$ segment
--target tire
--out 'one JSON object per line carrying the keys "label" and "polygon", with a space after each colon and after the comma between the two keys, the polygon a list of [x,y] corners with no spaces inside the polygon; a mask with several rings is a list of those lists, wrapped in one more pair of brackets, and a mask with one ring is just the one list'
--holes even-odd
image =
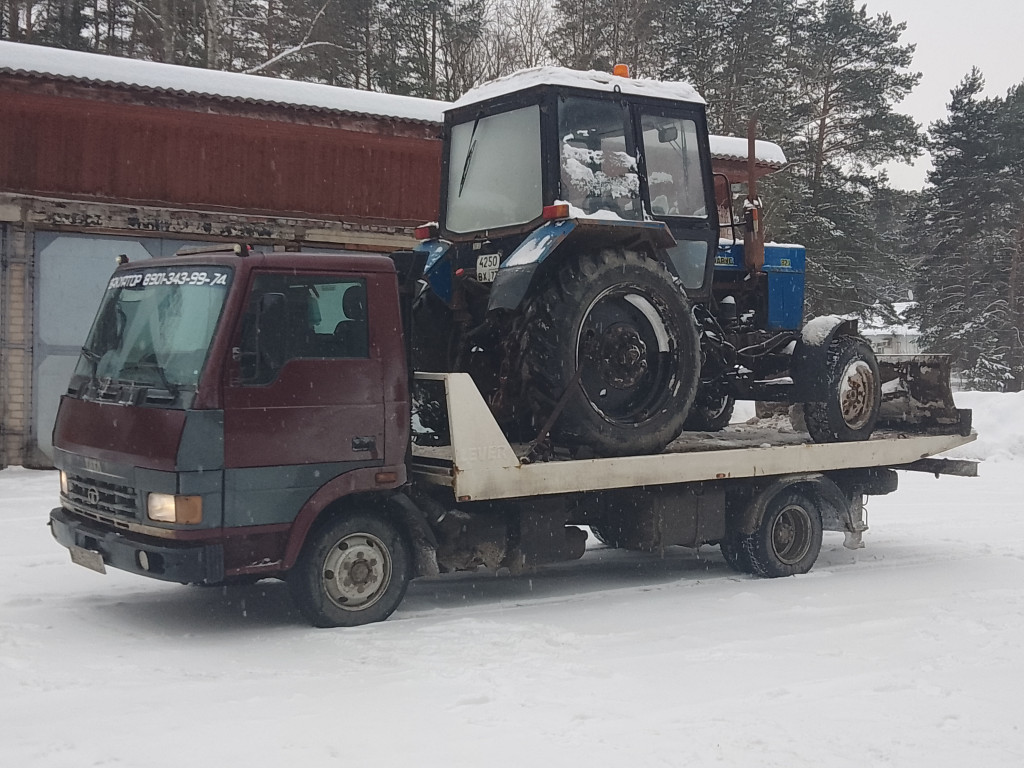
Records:
{"label": "tire", "polygon": [[804,416],[808,432],[815,443],[846,442],[868,440],[877,423],[881,401],[881,381],[878,364],[870,345],[862,338],[851,336],[839,336],[833,340],[827,354],[826,367],[828,399],[824,402],[804,403]]}
{"label": "tire", "polygon": [[581,376],[552,429],[553,442],[569,447],[587,447],[599,456],[658,453],[679,434],[692,403],[699,377],[699,339],[691,308],[679,284],[659,262],[638,253],[607,248],[598,253],[576,256],[541,283],[528,300],[523,315],[522,369],[535,424],[543,424],[572,381],[578,366],[583,366]]}
{"label": "tire", "polygon": [[706,395],[699,391],[683,426],[684,431],[718,432],[725,428],[731,421],[736,401],[733,396],[710,393]]}
{"label": "tire", "polygon": [[721,552],[727,564],[735,571],[746,574],[754,574],[754,569],[746,549],[743,545],[741,541],[735,538],[728,538],[719,542]]}
{"label": "tire", "polygon": [[739,538],[738,543],[749,562],[752,573],[764,577],[772,578],[806,573],[810,571],[820,551],[822,540],[822,525],[820,513],[817,506],[809,496],[797,490],[782,491],[771,500],[757,529],[753,534]]}
{"label": "tire", "polygon": [[316,627],[354,627],[384,620],[395,610],[404,597],[411,571],[409,548],[400,532],[386,520],[366,514],[356,514],[351,516],[335,517],[311,534],[287,579],[294,602],[305,617]]}

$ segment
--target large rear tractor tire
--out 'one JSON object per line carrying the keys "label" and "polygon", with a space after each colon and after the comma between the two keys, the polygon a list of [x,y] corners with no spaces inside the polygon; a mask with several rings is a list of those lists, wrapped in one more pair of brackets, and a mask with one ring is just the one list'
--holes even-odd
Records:
{"label": "large rear tractor tire", "polygon": [[877,423],[881,401],[881,379],[876,358],[868,342],[856,336],[838,336],[831,342],[826,360],[827,398],[824,402],[804,403],[804,417],[808,431],[815,443],[860,441],[869,439]]}
{"label": "large rear tractor tire", "polygon": [[[565,404],[551,431],[554,442],[568,447],[586,447],[601,456],[659,453],[680,432],[694,398],[699,376],[699,338],[690,305],[680,286],[663,265],[641,254],[615,248],[574,257],[540,284],[524,308],[523,368],[535,424],[543,424],[571,384]],[[582,369],[578,382],[572,383],[578,367]]]}
{"label": "large rear tractor tire", "polygon": [[404,596],[411,573],[411,560],[408,546],[400,532],[388,521],[369,514],[359,513],[334,518],[310,534],[295,565],[288,575],[287,580],[294,602],[306,618],[316,627],[353,627],[384,620],[396,609]]}

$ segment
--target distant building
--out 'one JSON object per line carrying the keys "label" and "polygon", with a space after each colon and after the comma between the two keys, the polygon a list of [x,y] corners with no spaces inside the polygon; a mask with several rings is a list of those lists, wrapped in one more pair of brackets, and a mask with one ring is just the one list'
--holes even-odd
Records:
{"label": "distant building", "polygon": [[[919,330],[914,326],[905,323],[887,324],[878,316],[860,324],[860,330],[863,336],[868,340],[876,354],[912,355],[921,354]],[[907,313],[915,304],[911,302],[898,302],[893,305],[898,317],[904,319]]]}
{"label": "distant building", "polygon": [[262,249],[391,251],[412,244],[412,227],[436,216],[439,192],[441,102],[0,42],[0,315],[0,464],[48,465],[53,419],[117,254],[127,254],[133,261],[172,254],[181,246],[244,241]]}

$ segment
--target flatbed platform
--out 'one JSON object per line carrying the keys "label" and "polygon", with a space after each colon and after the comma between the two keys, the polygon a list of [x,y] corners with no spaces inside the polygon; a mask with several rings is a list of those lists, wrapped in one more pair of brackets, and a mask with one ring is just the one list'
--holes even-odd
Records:
{"label": "flatbed platform", "polygon": [[776,425],[733,425],[718,433],[686,433],[657,455],[586,459],[569,459],[530,463],[522,461],[527,446],[512,446],[503,434],[468,373],[435,374],[419,373],[416,378],[444,382],[449,417],[451,446],[414,447],[412,469],[419,481],[450,487],[459,502],[517,498],[641,486],[817,472],[870,467],[905,467],[976,439],[976,434],[913,434],[880,430],[869,441],[823,444],[812,443],[809,436]]}

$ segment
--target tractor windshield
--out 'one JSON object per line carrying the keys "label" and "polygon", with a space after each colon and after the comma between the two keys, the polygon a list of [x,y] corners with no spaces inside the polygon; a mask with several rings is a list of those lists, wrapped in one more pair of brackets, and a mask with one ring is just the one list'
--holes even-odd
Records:
{"label": "tractor windshield", "polygon": [[123,400],[139,398],[169,405],[180,402],[180,393],[195,390],[224,303],[231,277],[230,267],[192,267],[141,269],[116,273],[110,280],[95,321],[84,346],[72,380],[72,388],[89,398]]}
{"label": "tractor windshield", "polygon": [[531,106],[472,120],[452,126],[449,146],[446,230],[460,234],[495,229],[528,223],[541,215],[543,205],[540,124],[539,106]]}

